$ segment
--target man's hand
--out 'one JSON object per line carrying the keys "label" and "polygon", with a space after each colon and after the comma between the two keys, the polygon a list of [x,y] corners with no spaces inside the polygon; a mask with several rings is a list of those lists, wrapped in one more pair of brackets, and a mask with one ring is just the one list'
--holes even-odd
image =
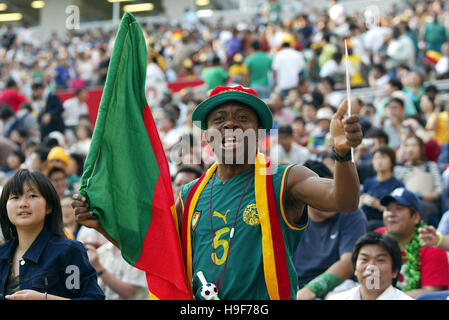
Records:
{"label": "man's hand", "polygon": [[304,287],[298,291],[297,294],[297,300],[314,300],[316,297],[315,293],[314,293],[309,289],[306,287]]}
{"label": "man's hand", "polygon": [[45,113],[42,117],[42,124],[47,125],[51,122],[51,115],[49,113]]}
{"label": "man's hand", "polygon": [[101,271],[103,268],[101,264],[99,259],[99,255],[95,247],[89,244],[85,244],[89,261],[93,267],[94,267],[97,272]]}
{"label": "man's hand", "polygon": [[361,144],[363,135],[358,115],[352,115],[344,119],[343,117],[347,111],[348,107],[348,101],[346,98],[341,104],[336,112],[333,117],[330,126],[330,130],[332,137],[334,140],[334,145],[336,152],[343,156],[349,152],[351,147],[355,148],[356,147]]}
{"label": "man's hand", "polygon": [[5,299],[10,300],[44,300],[44,293],[39,292],[34,290],[26,289],[27,290],[22,290],[18,291],[11,295],[7,295],[6,294]]}
{"label": "man's hand", "polygon": [[436,246],[438,242],[439,238],[437,234],[436,229],[432,226],[429,226],[429,225],[419,229],[419,237],[423,246],[429,247]]}
{"label": "man's hand", "polygon": [[85,197],[84,197],[79,194],[74,194],[72,198],[72,207],[74,208],[75,216],[75,220],[79,223],[87,227],[96,229],[100,226],[99,220],[90,220],[90,219],[93,215],[94,214],[90,211]]}

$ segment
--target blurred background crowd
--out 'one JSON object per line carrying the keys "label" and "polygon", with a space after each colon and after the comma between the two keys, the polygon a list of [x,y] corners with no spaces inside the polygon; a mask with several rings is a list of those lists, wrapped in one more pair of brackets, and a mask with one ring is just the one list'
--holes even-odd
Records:
{"label": "blurred background crowd", "polygon": [[[436,228],[449,208],[449,70],[449,1],[406,1],[393,5],[380,16],[367,10],[347,13],[338,1],[332,0],[325,9],[310,8],[306,1],[295,1],[294,18],[282,18],[285,11],[281,1],[269,0],[264,3],[256,14],[239,23],[229,23],[223,18],[212,23],[199,18],[193,10],[186,8],[183,20],[178,23],[142,23],[148,51],[146,93],[170,166],[175,197],[183,184],[197,178],[213,161],[212,152],[200,135],[196,135],[190,116],[195,106],[208,96],[208,91],[219,85],[240,85],[252,87],[272,110],[275,128],[260,147],[281,163],[304,163],[308,160],[321,161],[333,172],[335,162],[329,131],[329,124],[336,109],[346,96],[346,59],[343,42],[347,39],[350,81],[352,89],[352,113],[359,114],[364,134],[363,142],[354,152],[362,189],[360,206],[367,218],[369,230],[383,226],[381,198],[399,186],[404,186],[416,193],[423,203],[422,219]],[[54,184],[62,200],[77,191],[93,132],[98,105],[87,105],[89,94],[104,85],[116,29],[94,28],[86,31],[68,30],[64,36],[52,35],[49,41],[44,42],[27,24],[19,27],[6,26],[0,32],[0,186],[20,167],[44,171]],[[70,217],[70,206],[65,204],[68,211],[66,224],[75,235],[80,228]]]}

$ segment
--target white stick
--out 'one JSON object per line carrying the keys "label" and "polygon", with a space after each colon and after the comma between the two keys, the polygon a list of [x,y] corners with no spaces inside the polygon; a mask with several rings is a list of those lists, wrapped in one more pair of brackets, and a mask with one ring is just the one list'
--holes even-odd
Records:
{"label": "white stick", "polygon": [[[348,116],[351,116],[351,106],[350,87],[350,83],[349,66],[348,49],[347,45],[347,41],[345,38],[345,45],[346,65],[346,85],[347,91],[348,111]],[[351,160],[354,164],[354,148],[351,147]]]}
{"label": "white stick", "polygon": [[197,272],[197,275],[201,282],[203,286],[206,286],[207,284],[207,282],[202,271],[198,271],[200,272]]}

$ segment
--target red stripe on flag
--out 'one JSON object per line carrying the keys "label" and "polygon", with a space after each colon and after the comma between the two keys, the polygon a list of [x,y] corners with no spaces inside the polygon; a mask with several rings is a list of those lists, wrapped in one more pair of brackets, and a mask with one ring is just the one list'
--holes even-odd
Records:
{"label": "red stripe on flag", "polygon": [[163,179],[164,185],[171,198],[170,199],[170,205],[174,205],[174,200],[170,173],[167,159],[156,127],[155,122],[150,109],[147,104],[143,111],[144,123],[151,142],[152,147],[159,167],[160,175]]}
{"label": "red stripe on flag", "polygon": [[187,284],[177,228],[170,208],[167,204],[173,205],[174,201],[170,175],[166,158],[154,122],[150,109],[147,105],[143,111],[144,121],[158,164],[160,174],[156,183],[154,193],[152,204],[152,213],[151,222],[142,245],[142,249],[141,254],[135,266],[146,271],[149,288],[152,293],[160,299],[191,299]]}
{"label": "red stripe on flag", "polygon": [[275,254],[276,273],[278,285],[279,296],[281,300],[290,300],[290,280],[288,274],[287,262],[284,239],[281,228],[273,190],[272,173],[272,164],[271,160],[267,159],[267,166],[266,183],[268,208],[271,228],[273,247]]}

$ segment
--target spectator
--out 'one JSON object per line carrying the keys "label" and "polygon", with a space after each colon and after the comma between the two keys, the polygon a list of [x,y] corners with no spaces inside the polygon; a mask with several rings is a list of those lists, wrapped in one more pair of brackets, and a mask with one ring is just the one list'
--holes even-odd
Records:
{"label": "spectator", "polygon": [[63,90],[68,88],[70,83],[69,81],[74,78],[74,70],[73,70],[68,57],[61,57],[57,62],[56,66],[54,70],[54,78],[57,90],[58,89],[59,89]]}
{"label": "spectator", "polygon": [[2,167],[1,170],[5,173],[5,177],[7,178],[11,177],[20,169],[22,165],[25,161],[25,156],[23,152],[22,152],[20,148],[16,148],[11,151],[8,156],[6,160],[6,166]]}
{"label": "spectator", "polygon": [[178,170],[175,175],[173,181],[173,191],[175,199],[179,197],[182,186],[194,180],[199,178],[202,174],[203,172],[199,168],[192,166],[183,166],[178,169]]}
{"label": "spectator", "polygon": [[75,130],[79,122],[80,115],[88,115],[88,106],[86,100],[88,96],[88,91],[84,88],[80,88],[75,90],[73,97],[66,100],[63,104],[64,112],[63,110],[62,116],[66,130],[65,129],[65,134],[69,139],[70,143],[74,141]]}
{"label": "spectator", "polygon": [[119,249],[109,242],[97,248],[89,244],[85,244],[90,262],[97,272],[99,286],[104,292],[107,300],[149,300],[150,297],[146,279],[145,272],[134,267],[124,260]]}
{"label": "spectator", "polygon": [[273,92],[270,96],[270,100],[268,104],[273,116],[273,120],[275,125],[274,127],[278,127],[284,125],[291,125],[295,117],[294,113],[284,105],[284,99],[281,93],[277,92]]}
{"label": "spectator", "polygon": [[244,63],[243,62],[243,55],[240,53],[236,53],[233,57],[229,67],[228,74],[229,72],[229,81],[236,84],[240,84],[244,86],[248,86],[248,80],[249,82],[248,73],[248,69]]}
{"label": "spectator", "polygon": [[44,106],[42,109],[38,119],[41,126],[41,139],[43,139],[49,134],[53,131],[58,131],[63,133],[65,128],[64,123],[62,116],[63,110],[63,106],[59,98],[55,94],[48,92],[44,95],[44,87],[42,83],[34,83],[32,87],[33,93],[33,101],[44,101]]}
{"label": "spectator", "polygon": [[335,87],[335,81],[332,77],[328,76],[321,78],[320,82],[318,84],[318,89],[321,94],[325,97],[325,99],[324,103],[330,104],[330,105],[334,107],[338,107],[341,102],[343,101],[344,97],[342,93],[337,91]]}
{"label": "spectator", "polygon": [[416,135],[412,135],[404,141],[404,146],[407,159],[405,163],[397,165],[394,170],[394,174],[397,179],[403,182],[406,188],[416,193],[421,200],[422,204],[422,209],[420,212],[422,219],[427,223],[436,226],[441,216],[440,209],[440,197],[443,191],[443,184],[442,177],[440,173],[438,165],[434,162],[425,160],[423,156],[425,145],[421,138],[417,137]]}
{"label": "spectator", "polygon": [[0,136],[0,167],[3,167],[7,165],[7,159],[11,151],[12,151],[17,148],[17,145],[15,143],[10,140]]}
{"label": "spectator", "polygon": [[240,53],[242,52],[243,46],[241,38],[240,40],[239,32],[237,29],[233,29],[232,32],[232,36],[226,43],[226,53],[227,61],[230,62],[233,58],[235,54]]}
{"label": "spectator", "polygon": [[447,38],[447,31],[445,25],[439,22],[438,15],[434,12],[431,22],[427,23],[424,27],[424,33],[423,38],[426,43],[427,50],[434,50],[440,52],[442,45]]}
{"label": "spectator", "polygon": [[90,145],[92,138],[93,131],[90,125],[82,124],[78,124],[75,132],[76,134],[74,143],[70,148],[70,152],[78,153],[84,156],[87,156]]}
{"label": "spectator", "polygon": [[[351,262],[352,250],[357,239],[366,232],[366,219],[362,211],[358,210],[350,213],[334,212],[323,212],[308,206],[309,222],[308,227],[304,234],[302,239],[297,248],[293,257],[293,261],[297,272],[300,290],[298,291],[297,298],[305,300],[319,298],[324,298],[326,294],[334,289],[339,285],[343,283],[342,289],[346,285],[350,286],[354,284],[353,280],[343,282],[351,277],[354,271]],[[308,161],[304,165],[315,172],[321,177],[332,178],[332,174],[328,168],[322,163],[315,161]]]}
{"label": "spectator", "polygon": [[97,71],[99,75],[98,84],[100,85],[104,85],[105,83],[107,73],[109,65],[110,59],[110,57],[108,56],[106,48],[105,49],[102,45],[99,49],[99,59],[100,61],[97,68]]}
{"label": "spectator", "polygon": [[294,119],[292,124],[293,136],[294,140],[297,144],[302,146],[306,146],[308,138],[308,136],[306,132],[306,123],[304,119],[304,118],[299,116]]}
{"label": "spectator", "polygon": [[[433,107],[427,119],[425,129],[429,131],[432,136],[437,142],[441,147],[441,152],[437,162],[445,164],[449,163],[449,112],[446,107],[442,109],[440,104],[435,101],[433,101],[429,98],[429,102],[433,103]],[[423,96],[421,101],[426,101],[426,96]],[[427,109],[423,109],[424,112]]]}
{"label": "spectator", "polygon": [[10,136],[11,134],[12,130],[16,129],[25,131],[27,135],[38,138],[40,137],[40,130],[38,120],[36,116],[33,112],[31,104],[22,104],[17,112],[15,116],[14,121],[9,129]]}
{"label": "spectator", "polygon": [[244,61],[245,65],[248,67],[249,79],[249,86],[255,90],[258,94],[259,98],[264,99],[268,98],[270,90],[270,85],[268,76],[272,65],[272,58],[265,52],[261,50],[260,41],[256,40],[251,43],[251,47],[253,51]]}
{"label": "spectator", "polygon": [[333,110],[328,107],[323,107],[318,110],[316,120],[316,127],[310,134],[307,146],[310,152],[315,154],[325,150],[326,148],[326,136],[330,129],[330,123],[334,114]]}
{"label": "spectator", "polygon": [[278,132],[278,144],[274,146],[271,152],[273,159],[277,159],[280,164],[294,164],[294,163],[302,165],[304,163],[309,159],[310,155],[308,149],[298,144],[294,140],[293,131],[292,127],[287,125],[279,127]]}
{"label": "spectator", "polygon": [[316,126],[316,120],[318,108],[317,107],[313,101],[305,100],[302,105],[301,108],[301,114],[305,122],[305,132],[308,136],[311,133]]}
{"label": "spectator", "polygon": [[65,228],[70,234],[73,238],[75,240],[77,239],[78,233],[82,225],[77,223],[75,219],[75,216],[73,207],[71,206],[72,196],[71,194],[65,194],[61,199],[62,216],[63,222]]}
{"label": "spectator", "polygon": [[[36,171],[20,170],[13,177],[4,187],[0,200],[1,205],[0,216],[2,232],[7,242],[0,247],[1,262],[0,266],[1,282],[6,284],[0,287],[0,294],[8,300],[47,300],[86,299],[104,299],[104,295],[97,283],[96,272],[89,262],[84,248],[80,243],[67,239],[63,232],[62,211],[59,198],[50,181],[41,173]],[[66,272],[70,266],[77,266],[80,275],[83,279],[76,288],[68,287],[67,283],[71,281],[72,272]],[[29,219],[19,218],[23,213],[25,207],[34,218]]]}
{"label": "spectator", "polygon": [[61,146],[56,146],[52,148],[51,148],[48,154],[47,159],[49,165],[52,166],[54,165],[59,166],[65,169],[67,169],[70,163],[70,157],[66,152]]}
{"label": "spectator", "polygon": [[383,129],[388,136],[389,140],[389,144],[392,148],[397,149],[401,144],[401,139],[400,135],[401,129],[401,125],[405,115],[404,101],[399,98],[392,98],[386,105],[386,111],[385,115],[386,117],[383,123]]}
{"label": "spectator", "polygon": [[41,145],[36,148],[30,155],[30,170],[35,170],[43,172],[46,172],[46,162],[49,151],[47,148]]}
{"label": "spectator", "polygon": [[373,157],[372,161],[374,169],[376,173],[376,177],[367,178],[362,185],[360,200],[360,205],[368,220],[368,230],[371,231],[383,226],[383,212],[385,208],[380,203],[380,199],[389,194],[395,189],[399,187],[404,187],[403,183],[401,182],[393,176],[393,172],[396,162],[396,158],[394,150],[386,146],[382,146],[375,149],[373,153]]}
{"label": "spectator", "polygon": [[391,99],[396,97],[400,99],[404,102],[404,106],[405,114],[408,115],[416,114],[418,112],[412,102],[408,100],[402,91],[403,87],[401,80],[397,78],[390,78],[387,83],[385,91],[385,95],[376,103],[376,115],[377,121],[385,116],[385,112],[386,104],[391,101]]}
{"label": "spectator", "polygon": [[69,193],[69,191],[67,187],[67,177],[66,170],[61,167],[57,166],[53,166],[51,167],[50,167],[47,173],[47,177],[49,178],[55,189],[57,193],[60,198],[63,198],[64,195]]}
{"label": "spectator", "polygon": [[377,64],[373,64],[372,68],[369,74],[368,79],[369,85],[370,87],[381,88],[389,81],[390,77],[388,74],[387,70],[383,64],[381,63],[375,63]]}
{"label": "spectator", "polygon": [[[345,79],[346,75],[346,64],[343,60],[342,52],[338,51],[333,54],[332,59],[331,59],[324,63],[320,70],[320,78],[330,77],[334,80],[336,89],[344,89],[346,85]],[[351,63],[349,66],[349,74],[351,78],[355,73],[355,72]]]}
{"label": "spectator", "polygon": [[274,87],[277,87],[281,92],[284,98],[286,96],[289,90],[298,86],[300,74],[304,72],[306,66],[303,55],[302,53],[290,47],[290,45],[288,42],[284,42],[280,51],[274,55],[273,60],[272,66],[274,82]]}
{"label": "spectator", "polygon": [[385,227],[375,230],[383,234],[387,232],[397,239],[400,248],[403,260],[403,266],[401,270],[397,285],[403,292],[414,298],[426,292],[430,292],[442,290],[447,290],[449,283],[449,266],[447,257],[445,252],[438,248],[428,248],[421,246],[419,238],[418,228],[423,225],[421,221],[421,203],[414,193],[404,188],[397,188],[389,195],[381,199],[381,204],[386,207],[383,218]]}
{"label": "spectator", "polygon": [[209,66],[203,70],[202,76],[209,91],[217,86],[225,86],[228,80],[229,76],[225,69],[220,65],[220,59],[218,56],[214,56]]}
{"label": "spectator", "polygon": [[352,262],[359,285],[349,290],[337,293],[332,295],[327,298],[329,300],[412,300],[414,299],[395,287],[396,283],[398,279],[402,264],[401,252],[396,240],[391,237],[374,232],[368,232],[357,240],[352,253]]}
{"label": "spectator", "polygon": [[386,62],[386,67],[389,69],[393,69],[404,63],[409,67],[414,66],[415,62],[415,50],[414,45],[411,39],[402,31],[400,27],[393,27],[392,32],[391,38],[388,45],[386,53],[388,58]]}
{"label": "spectator", "polygon": [[0,104],[4,104],[10,106],[14,112],[18,111],[21,105],[27,102],[27,100],[20,92],[18,85],[16,81],[10,78],[6,84],[5,88],[0,94]]}
{"label": "spectator", "polygon": [[77,75],[84,83],[86,87],[90,87],[92,84],[94,70],[94,66],[91,59],[90,51],[87,48],[86,50],[78,54],[76,61],[76,71]]}

